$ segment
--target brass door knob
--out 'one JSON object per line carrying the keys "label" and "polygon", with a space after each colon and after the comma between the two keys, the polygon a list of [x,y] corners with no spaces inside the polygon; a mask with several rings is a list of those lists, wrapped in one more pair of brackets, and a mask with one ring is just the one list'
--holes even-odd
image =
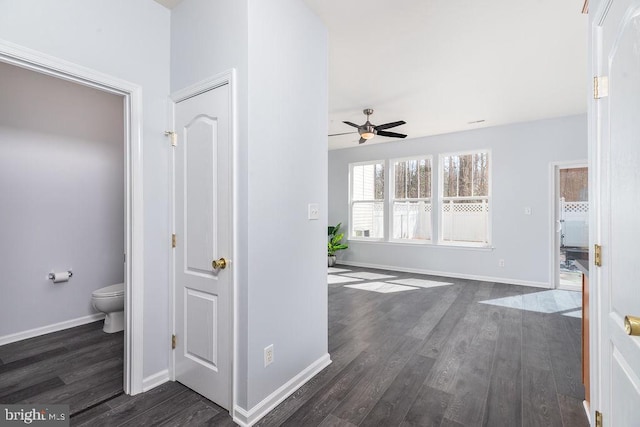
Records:
{"label": "brass door knob", "polygon": [[212,267],[217,270],[220,269],[225,269],[227,265],[227,263],[226,259],[222,258],[220,258],[220,259],[212,261]]}
{"label": "brass door knob", "polygon": [[625,316],[624,322],[625,330],[628,335],[640,336],[640,319],[639,317],[629,316]]}

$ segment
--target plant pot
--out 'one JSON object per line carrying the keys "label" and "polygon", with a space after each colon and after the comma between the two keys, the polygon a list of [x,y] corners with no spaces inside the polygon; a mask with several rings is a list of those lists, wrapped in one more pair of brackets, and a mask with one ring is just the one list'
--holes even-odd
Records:
{"label": "plant pot", "polygon": [[336,256],[334,255],[328,255],[328,267],[333,267],[336,263]]}

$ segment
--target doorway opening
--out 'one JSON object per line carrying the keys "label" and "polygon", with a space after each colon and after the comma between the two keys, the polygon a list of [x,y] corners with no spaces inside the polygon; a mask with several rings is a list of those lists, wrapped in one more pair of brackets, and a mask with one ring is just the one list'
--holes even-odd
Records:
{"label": "doorway opening", "polygon": [[588,169],[586,163],[582,162],[567,164],[555,164],[553,172],[554,189],[553,193],[554,221],[555,226],[553,239],[553,283],[555,288],[570,290],[581,291],[582,287],[582,274],[580,262],[587,266],[589,253],[589,212],[588,189]]}
{"label": "doorway opening", "polygon": [[[143,361],[142,356],[143,318],[143,289],[144,277],[143,248],[142,163],[142,92],[139,86],[33,50],[10,43],[0,41],[0,62],[15,66],[121,97],[124,108],[124,224],[124,293],[125,297],[124,316],[124,330],[123,385],[124,392],[128,394],[137,394],[143,390]],[[59,330],[69,326],[62,322],[57,325]]]}

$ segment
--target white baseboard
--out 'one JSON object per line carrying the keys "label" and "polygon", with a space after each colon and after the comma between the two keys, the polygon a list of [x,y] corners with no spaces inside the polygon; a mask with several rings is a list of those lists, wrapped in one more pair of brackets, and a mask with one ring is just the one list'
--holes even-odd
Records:
{"label": "white baseboard", "polygon": [[583,400],[583,407],[586,413],[587,418],[588,420],[590,426],[591,424],[591,420],[589,404],[590,403],[585,400]]}
{"label": "white baseboard", "polygon": [[330,355],[327,353],[306,368],[274,392],[248,411],[238,406],[234,406],[233,417],[234,422],[244,427],[249,427],[253,425],[266,415],[279,404],[283,401],[331,363]]}
{"label": "white baseboard", "polygon": [[142,392],[146,392],[170,380],[169,370],[166,369],[151,375],[143,379]]}
{"label": "white baseboard", "polygon": [[372,268],[404,272],[430,275],[471,280],[509,284],[534,287],[541,288],[550,289],[554,288],[549,283],[545,282],[526,281],[524,280],[485,276],[429,270],[402,267],[350,261],[339,260],[338,264],[342,265],[368,268]]}
{"label": "white baseboard", "polygon": [[581,292],[582,290],[582,286],[580,285],[560,284],[557,289],[561,290],[574,291]]}
{"label": "white baseboard", "polygon": [[3,345],[55,332],[90,323],[104,319],[104,313],[97,313],[90,315],[65,321],[28,330],[0,337],[0,345]]}

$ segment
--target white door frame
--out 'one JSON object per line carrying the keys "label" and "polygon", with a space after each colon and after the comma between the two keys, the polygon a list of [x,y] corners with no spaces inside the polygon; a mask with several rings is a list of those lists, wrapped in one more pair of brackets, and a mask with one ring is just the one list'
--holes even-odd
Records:
{"label": "white door frame", "polygon": [[[585,158],[584,160],[562,161],[551,162],[549,166],[549,227],[550,234],[549,249],[549,264],[550,268],[549,273],[551,289],[560,289],[559,278],[559,264],[556,256],[556,252],[559,246],[558,234],[556,230],[557,225],[556,221],[558,189],[558,173],[560,169],[579,168],[588,167],[588,162]],[[577,290],[572,288],[567,290]]]}
{"label": "white door frame", "polygon": [[143,223],[143,181],[142,158],[142,90],[140,86],[49,55],[2,40],[0,40],[0,61],[47,75],[124,97],[125,113],[125,249],[125,311],[124,350],[124,376],[123,387],[125,393],[132,395],[143,392],[143,288],[144,284]]}
{"label": "white door frame", "polygon": [[[232,172],[230,177],[232,200],[229,212],[232,223],[232,235],[231,250],[234,267],[232,271],[230,297],[230,306],[228,322],[232,348],[228,349],[231,363],[232,375],[229,412],[233,414],[236,405],[237,377],[237,367],[236,363],[238,351],[237,347],[238,325],[237,316],[239,312],[237,305],[238,265],[240,264],[237,250],[238,222],[236,217],[238,198],[236,182],[238,172],[237,161],[238,157],[237,130],[237,118],[236,73],[235,69],[230,69],[182,89],[172,93],[170,97],[170,122],[175,132],[175,104],[179,102],[224,85],[229,84],[230,102],[230,135]],[[175,311],[175,251],[172,251],[170,266],[170,313],[172,333],[176,332]],[[175,153],[172,153],[171,159],[170,200],[170,221],[173,233],[175,233],[175,210],[174,189],[175,175]],[[171,352],[170,379],[175,382],[175,352]]]}

